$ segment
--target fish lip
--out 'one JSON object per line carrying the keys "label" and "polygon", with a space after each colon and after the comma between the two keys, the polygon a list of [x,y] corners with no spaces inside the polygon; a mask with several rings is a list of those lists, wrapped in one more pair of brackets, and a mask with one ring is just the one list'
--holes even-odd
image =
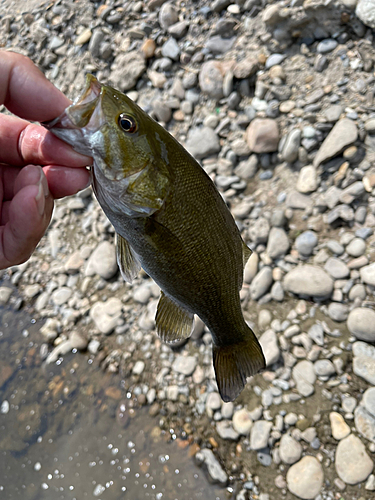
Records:
{"label": "fish lip", "polygon": [[[100,100],[102,93],[102,85],[93,74],[86,74],[86,85],[81,95],[68,107],[64,111],[61,115],[54,119],[46,122],[41,123],[47,130],[63,128],[61,129],[74,129],[81,128],[88,124],[99,100]],[[81,119],[84,112],[86,124],[84,126]]]}

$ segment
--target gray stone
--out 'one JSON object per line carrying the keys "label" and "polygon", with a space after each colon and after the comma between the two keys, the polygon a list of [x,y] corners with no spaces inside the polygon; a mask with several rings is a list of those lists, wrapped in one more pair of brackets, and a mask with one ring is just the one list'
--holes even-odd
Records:
{"label": "gray stone", "polygon": [[337,258],[332,257],[327,260],[327,261],[324,267],[325,271],[326,271],[335,279],[342,279],[346,278],[350,275],[350,271],[345,263]]}
{"label": "gray stone", "polygon": [[329,240],[326,245],[329,250],[333,253],[337,255],[342,255],[344,252],[344,246],[339,243],[338,241],[334,240]]}
{"label": "gray stone", "polygon": [[277,227],[272,227],[269,234],[267,248],[267,253],[271,259],[277,259],[283,256],[289,251],[290,245],[288,237],[284,229]]}
{"label": "gray stone", "polygon": [[218,136],[211,128],[207,127],[197,127],[189,130],[186,143],[186,148],[195,158],[200,159],[218,153],[221,149]]}
{"label": "gray stone", "polygon": [[363,183],[360,181],[358,181],[351,184],[351,185],[344,189],[340,195],[339,201],[342,203],[347,204],[351,204],[355,199],[359,197],[365,192],[365,188]]}
{"label": "gray stone", "polygon": [[118,321],[122,314],[122,305],[121,300],[113,297],[106,302],[97,302],[91,307],[90,312],[90,316],[94,322],[99,331],[105,335],[109,335],[114,329],[117,325]]}
{"label": "gray stone", "polygon": [[362,340],[368,342],[375,342],[375,310],[368,308],[363,307],[359,308],[356,308],[351,311],[348,318],[347,325],[349,330],[357,339]]}
{"label": "gray stone", "polygon": [[[367,353],[354,356],[353,363],[353,372],[358,376],[359,376],[371,384],[375,386],[375,349],[369,356],[368,353],[369,349],[366,349]],[[371,346],[367,346],[370,348]],[[355,343],[358,344],[359,342]]]}
{"label": "gray stone", "polygon": [[212,392],[208,394],[206,402],[206,407],[212,411],[216,411],[220,409],[221,407],[222,401],[219,393],[217,392]]}
{"label": "gray stone", "polygon": [[162,52],[163,57],[167,57],[175,61],[177,61],[179,58],[181,52],[178,44],[175,38],[171,37],[164,43],[161,49],[161,54]]}
{"label": "gray stone", "polygon": [[272,422],[267,421],[263,420],[257,420],[253,425],[251,429],[250,436],[250,446],[252,450],[259,450],[267,447],[269,438],[270,432],[272,428]]}
{"label": "gray stone", "polygon": [[328,309],[328,314],[333,321],[341,322],[346,321],[347,318],[349,313],[349,309],[347,305],[345,304],[340,303],[336,302],[333,302],[329,304]]}
{"label": "gray stone", "polygon": [[257,300],[265,294],[270,288],[272,284],[273,280],[271,267],[265,265],[257,274],[251,283],[250,288],[250,295],[253,300]]}
{"label": "gray stone", "polygon": [[91,53],[93,57],[98,58],[100,55],[100,47],[101,43],[104,39],[104,34],[102,30],[100,29],[95,29],[91,37],[89,44],[88,49]]}
{"label": "gray stone", "polygon": [[188,356],[178,355],[172,365],[172,369],[176,372],[187,376],[191,376],[195,369],[197,364],[197,359],[193,356]]}
{"label": "gray stone", "polygon": [[256,245],[267,242],[270,230],[270,225],[267,219],[263,217],[259,217],[251,226],[249,229],[249,236],[254,244]]}
{"label": "gray stone", "polygon": [[343,110],[341,105],[337,104],[334,104],[325,109],[323,113],[328,122],[336,122],[340,117]]}
{"label": "gray stone", "polygon": [[318,242],[318,238],[315,232],[311,231],[306,231],[299,235],[296,239],[295,243],[297,251],[304,257],[308,257],[312,254],[314,249]]}
{"label": "gray stone", "polygon": [[120,91],[124,92],[133,88],[142,74],[143,74],[146,69],[146,65],[144,57],[137,51],[129,51],[131,52],[121,53],[116,57],[111,74],[111,81],[114,87],[119,89]]}
{"label": "gray stone", "polygon": [[223,487],[227,486],[228,480],[228,476],[219,463],[213,453],[211,449],[204,449],[198,451],[195,456],[195,459],[198,465],[203,466],[207,469],[210,481],[215,484],[216,483]]}
{"label": "gray stone", "polygon": [[246,131],[246,139],[251,151],[255,153],[263,153],[274,152],[278,150],[279,135],[278,126],[275,120],[267,118],[255,118],[250,124]]}
{"label": "gray stone", "polygon": [[297,182],[296,186],[297,190],[301,193],[310,193],[316,191],[318,184],[318,175],[316,169],[313,165],[308,165],[303,167],[300,171]]}
{"label": "gray stone", "polygon": [[286,57],[286,55],[284,54],[275,53],[273,54],[272,54],[268,57],[265,65],[266,69],[268,69],[272,67],[280,64]]}
{"label": "gray stone", "polygon": [[375,489],[375,475],[371,473],[367,480],[365,485],[365,489],[370,491],[374,491]]}
{"label": "gray stone", "polygon": [[282,152],[282,156],[285,161],[292,163],[296,161],[298,157],[298,153],[300,145],[301,137],[301,129],[293,129],[287,136],[285,142]]}
{"label": "gray stone", "polygon": [[333,282],[329,275],[318,266],[306,265],[296,267],[285,275],[283,285],[285,290],[286,290],[297,295],[310,296],[318,298],[325,298],[330,296],[333,290]]}
{"label": "gray stone", "polygon": [[317,49],[317,52],[322,54],[330,52],[336,48],[338,44],[338,43],[336,40],[332,39],[325,39],[327,40],[322,40],[318,45],[316,51]]}
{"label": "gray stone", "polygon": [[244,282],[250,284],[258,272],[258,269],[259,257],[257,253],[253,252],[246,264],[244,270]]}
{"label": "gray stone", "polygon": [[358,0],[355,13],[360,20],[367,26],[374,29],[375,27],[375,0]]}
{"label": "gray stone", "polygon": [[276,281],[272,286],[271,291],[271,295],[272,299],[278,301],[278,302],[282,302],[284,299],[285,294],[284,291],[283,287],[280,281]]}
{"label": "gray stone", "polygon": [[287,196],[286,203],[287,207],[294,209],[298,209],[303,210],[312,207],[313,204],[311,198],[302,193],[300,193],[297,191],[290,191]]}
{"label": "gray stone", "polygon": [[173,4],[168,2],[163,4],[160,9],[158,18],[161,26],[164,30],[168,30],[167,29],[178,21],[178,13],[176,9],[173,5]]}
{"label": "gray stone", "polygon": [[360,275],[362,282],[372,286],[375,286],[375,262],[371,264],[360,269]]}
{"label": "gray stone", "polygon": [[336,450],[335,463],[336,471],[338,475],[345,483],[353,485],[366,480],[370,473],[372,472],[374,464],[366,452],[365,446],[360,439],[352,434],[349,435],[349,436],[339,442]]}
{"label": "gray stone", "polygon": [[107,241],[102,241],[96,248],[91,255],[87,263],[85,273],[88,277],[96,273],[104,279],[108,280],[112,278],[117,272],[118,268],[115,249],[114,245]]}
{"label": "gray stone", "polygon": [[366,407],[362,406],[358,406],[355,410],[354,415],[354,420],[357,431],[364,437],[375,444],[375,416],[368,411]]}
{"label": "gray stone", "polygon": [[307,397],[314,393],[314,384],[316,380],[316,374],[315,376],[314,366],[312,362],[307,360],[303,360],[296,364],[293,368],[292,375],[297,387],[297,390],[302,396]]}
{"label": "gray stone", "polygon": [[299,461],[291,466],[288,471],[286,477],[288,489],[291,493],[304,500],[312,500],[319,494],[323,485],[324,475],[322,467],[319,461],[314,456],[305,456]]}
{"label": "gray stone", "polygon": [[324,331],[320,324],[313,324],[308,331],[309,336],[316,344],[320,346],[324,346]]}
{"label": "gray stone", "polygon": [[66,287],[60,287],[53,292],[51,298],[52,303],[58,306],[60,306],[66,303],[70,298],[72,294],[72,290],[70,288]]}
{"label": "gray stone", "polygon": [[354,122],[346,117],[337,122],[323,143],[314,159],[314,166],[317,167],[322,163],[338,155],[348,146],[357,140],[358,134],[357,128]]}
{"label": "gray stone", "polygon": [[242,409],[235,412],[232,419],[233,427],[234,430],[239,434],[244,435],[248,435],[250,432],[253,422],[250,416],[248,411],[244,408],[242,408]]}
{"label": "gray stone", "polygon": [[239,164],[235,169],[234,171],[235,175],[236,175],[243,179],[248,180],[254,177],[256,174],[258,170],[258,159],[257,155],[254,154],[250,156],[248,160],[242,161]]}
{"label": "gray stone", "polygon": [[204,63],[201,67],[199,74],[199,84],[202,91],[211,97],[216,99],[220,99],[224,96],[223,91],[223,85],[225,70],[221,62],[219,61],[211,60]]}
{"label": "gray stone", "polygon": [[205,44],[205,49],[210,51],[214,54],[223,54],[232,48],[236,40],[236,37],[226,38],[219,35],[215,35],[210,37]]}
{"label": "gray stone", "polygon": [[353,301],[357,299],[362,300],[366,299],[366,290],[364,285],[360,284],[355,284],[350,290],[349,295],[348,294],[349,300]]}
{"label": "gray stone", "polygon": [[141,360],[138,360],[134,365],[132,371],[133,374],[136,375],[140,375],[144,370],[145,366],[145,362]]}
{"label": "gray stone", "polygon": [[371,387],[364,392],[362,401],[367,411],[375,418],[375,388]]}
{"label": "gray stone", "polygon": [[278,345],[277,334],[271,329],[265,331],[259,339],[259,342],[262,347],[263,351],[266,361],[266,366],[269,366],[277,362],[280,356],[280,349]]}
{"label": "gray stone", "polygon": [[316,375],[319,376],[328,377],[335,374],[336,372],[335,368],[333,364],[330,360],[326,359],[320,359],[322,360],[317,360],[314,364],[314,370]]}
{"label": "gray stone", "polygon": [[240,434],[233,429],[232,425],[229,421],[225,420],[223,420],[216,423],[216,429],[219,435],[222,439],[227,440],[237,441],[239,438]]}
{"label": "gray stone", "polygon": [[302,448],[301,444],[288,434],[284,434],[281,439],[280,442],[279,452],[281,460],[286,464],[293,464],[298,461],[301,457],[302,453]]}

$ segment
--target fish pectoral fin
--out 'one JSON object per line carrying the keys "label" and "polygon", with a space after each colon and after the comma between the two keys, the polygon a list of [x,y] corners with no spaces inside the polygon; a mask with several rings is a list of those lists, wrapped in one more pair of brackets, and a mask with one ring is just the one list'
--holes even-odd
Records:
{"label": "fish pectoral fin", "polygon": [[242,241],[243,253],[243,266],[245,269],[245,266],[248,260],[252,254],[253,253],[251,249]]}
{"label": "fish pectoral fin", "polygon": [[120,269],[122,277],[127,282],[131,283],[141,269],[141,265],[133,250],[127,241],[127,240],[118,234],[116,234],[116,252],[118,265]]}
{"label": "fish pectoral fin", "polygon": [[164,342],[170,343],[189,338],[192,332],[194,325],[194,315],[177,304],[171,299],[161,292],[161,296],[159,301],[155,320],[156,322],[157,333]]}
{"label": "fish pectoral fin", "polygon": [[224,402],[233,401],[240,393],[243,389],[246,383],[246,378],[253,375],[265,367],[265,359],[260,344],[249,327],[251,335],[247,340],[236,344],[221,346],[213,344],[213,363],[219,392]]}

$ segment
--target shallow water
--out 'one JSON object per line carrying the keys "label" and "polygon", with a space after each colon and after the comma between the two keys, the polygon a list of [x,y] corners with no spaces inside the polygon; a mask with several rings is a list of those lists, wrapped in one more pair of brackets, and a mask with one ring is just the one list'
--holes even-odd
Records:
{"label": "shallow water", "polygon": [[41,323],[20,312],[0,310],[0,498],[4,500],[22,499],[27,500],[80,500],[85,498],[103,500],[131,499],[144,500],[188,500],[205,499],[225,500],[225,491],[208,483],[205,473],[195,465],[189,454],[190,448],[188,441],[168,442],[158,426],[158,419],[149,416],[146,408],[129,410],[130,401],[121,386],[120,376],[104,374],[86,354],[70,354],[55,364],[46,366],[41,360],[40,351],[42,340],[39,330]]}

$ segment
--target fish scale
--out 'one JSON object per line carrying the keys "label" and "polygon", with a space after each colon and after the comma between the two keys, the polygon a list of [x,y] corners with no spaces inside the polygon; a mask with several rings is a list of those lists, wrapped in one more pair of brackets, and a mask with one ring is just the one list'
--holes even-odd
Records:
{"label": "fish scale", "polygon": [[162,292],[156,315],[157,332],[165,342],[173,342],[189,337],[192,331],[194,314],[198,315],[211,331],[213,342],[213,362],[219,391],[224,402],[237,398],[246,383],[247,378],[266,366],[260,343],[245,321],[242,313],[239,292],[242,286],[244,265],[252,252],[243,241],[231,213],[211,179],[191,155],[162,127],[125,95],[108,86],[102,85],[92,75],[88,75],[86,88],[81,98],[56,119],[44,125],[56,135],[73,146],[77,151],[93,156],[92,185],[98,201],[117,232],[117,254],[120,269],[125,280],[131,281],[142,266],[161,288]]}

